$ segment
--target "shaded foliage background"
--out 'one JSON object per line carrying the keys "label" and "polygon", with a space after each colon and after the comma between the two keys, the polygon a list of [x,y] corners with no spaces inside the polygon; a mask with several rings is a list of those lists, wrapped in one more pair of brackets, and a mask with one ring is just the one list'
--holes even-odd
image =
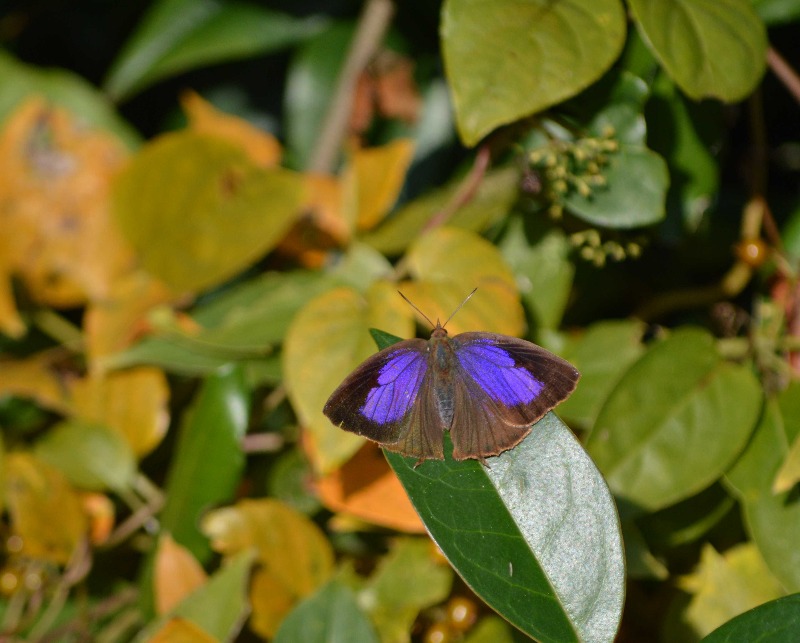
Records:
{"label": "shaded foliage background", "polygon": [[[796,639],[800,582],[798,483],[800,479],[800,210],[797,191],[800,79],[794,71],[800,2],[793,0],[635,0],[387,2],[236,2],[225,0],[157,0],[150,2],[4,2],[0,15],[0,385],[3,565],[0,576],[2,636],[28,640],[323,640],[337,632],[357,641],[540,641],[743,640],[774,633],[778,622]],[[447,327],[452,332],[484,330],[526,337],[570,359],[583,373],[579,389],[563,406],[547,416],[520,446],[489,463],[411,462],[331,426],[320,410],[331,391],[374,348],[414,334],[418,319],[394,292],[399,288],[432,318],[445,318],[476,285],[479,292]]]}

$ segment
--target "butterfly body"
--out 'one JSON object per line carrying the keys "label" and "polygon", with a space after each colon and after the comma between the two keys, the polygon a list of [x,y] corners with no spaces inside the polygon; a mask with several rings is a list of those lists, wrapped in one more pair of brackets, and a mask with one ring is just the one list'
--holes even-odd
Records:
{"label": "butterfly body", "polygon": [[370,357],[354,370],[331,395],[323,411],[335,425],[379,443],[386,448],[419,459],[443,459],[443,431],[450,431],[455,459],[475,458],[481,460],[516,446],[529,432],[536,421],[571,394],[580,378],[577,370],[567,362],[542,348],[524,340],[492,333],[469,332],[450,337],[438,321],[429,340],[412,339],[399,342]]}

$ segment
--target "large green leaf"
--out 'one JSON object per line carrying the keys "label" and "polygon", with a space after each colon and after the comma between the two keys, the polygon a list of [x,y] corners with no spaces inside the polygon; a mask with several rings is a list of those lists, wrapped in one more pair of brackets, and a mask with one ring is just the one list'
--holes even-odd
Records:
{"label": "large green leaf", "polygon": [[443,7],[441,29],[442,44],[446,69],[451,87],[460,135],[465,144],[471,146],[495,128],[540,111],[576,94],[596,80],[609,68],[621,51],[625,37],[625,10],[620,0],[448,0]]}
{"label": "large green leaf", "polygon": [[247,428],[249,412],[249,393],[244,385],[241,369],[226,367],[204,381],[195,399],[192,407],[184,417],[165,488],[166,502],[161,515],[161,526],[170,532],[176,541],[186,547],[201,561],[206,560],[211,553],[207,540],[199,530],[199,519],[204,510],[231,499],[244,467],[244,454],[241,447],[241,440]]}
{"label": "large green leaf", "polygon": [[351,641],[361,643],[378,643],[379,639],[372,625],[358,606],[353,592],[346,586],[337,580],[332,580],[303,601],[284,619],[274,639],[275,643],[295,643],[301,641],[305,643],[331,643]]}
{"label": "large green leaf", "polygon": [[142,149],[115,182],[113,198],[114,213],[121,230],[136,250],[144,267],[179,292],[200,290],[223,281],[246,267],[278,243],[298,216],[304,195],[303,182],[299,175],[279,168],[265,170],[252,163],[244,151],[223,140],[186,130],[161,136]]}
{"label": "large green leaf", "polygon": [[717,98],[724,101],[738,101],[750,94],[761,79],[765,68],[767,43],[765,27],[749,0],[629,0],[629,5],[645,39],[665,69],[686,94],[696,100],[704,98]]}
{"label": "large green leaf", "polygon": [[705,331],[687,328],[676,331],[671,337],[653,347],[625,373],[601,410],[586,446],[616,494],[634,506],[650,510],[660,509],[700,491],[722,475],[742,451],[755,427],[762,404],[761,387],[749,369],[723,361],[716,350],[713,337]]}
{"label": "large green leaf", "polygon": [[127,98],[158,80],[201,66],[270,52],[287,46],[316,32],[323,25],[318,18],[302,19],[252,4],[211,0],[162,0],[153,4],[114,63],[105,82],[105,89],[116,101]]}
{"label": "large green leaf", "polygon": [[793,643],[800,638],[800,594],[794,594],[771,601],[752,609],[724,624],[704,638],[702,643],[734,643],[758,641],[760,643]]}
{"label": "large green leaf", "polygon": [[475,461],[453,462],[449,434],[445,439],[445,461],[426,461],[415,468],[416,460],[386,451],[386,455],[430,533],[454,568],[478,595],[515,626],[542,642],[612,641],[620,620],[624,596],[624,562],[619,525],[614,503],[602,477],[570,431],[551,413],[537,423],[529,436],[514,449],[487,460],[487,467]]}

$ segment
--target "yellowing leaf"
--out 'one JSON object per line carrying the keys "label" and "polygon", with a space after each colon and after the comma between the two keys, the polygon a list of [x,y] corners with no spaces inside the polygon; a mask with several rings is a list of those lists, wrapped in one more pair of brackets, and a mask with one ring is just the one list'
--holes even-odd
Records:
{"label": "yellowing leaf", "polygon": [[225,141],[208,135],[190,131],[162,135],[142,148],[115,183],[113,197],[116,218],[127,239],[131,242],[145,268],[177,292],[195,292],[222,282],[248,266],[277,245],[297,217],[305,199],[303,178],[299,175],[284,169],[264,169],[255,165],[244,151]]}
{"label": "yellowing leaf", "polygon": [[[19,275],[34,300],[57,306],[72,306],[106,296],[113,281],[132,267],[133,255],[109,216],[109,192],[112,177],[123,164],[126,154],[123,145],[111,135],[86,128],[64,109],[50,106],[40,99],[31,99],[20,105],[6,122],[0,137],[0,222],[0,280],[7,281],[11,274]],[[0,288],[4,326],[13,332],[18,329],[9,306],[7,284]]]}
{"label": "yellowing leaf", "polygon": [[240,501],[234,506],[212,511],[203,519],[202,530],[211,539],[214,550],[229,556],[252,547],[256,549],[260,568],[255,577],[251,591],[251,603],[253,607],[253,626],[261,635],[272,636],[282,618],[297,600],[312,593],[332,575],[334,563],[333,552],[329,542],[319,528],[306,517],[281,502],[270,499]]}
{"label": "yellowing leaf", "polygon": [[475,288],[479,289],[465,306],[452,318],[447,327],[452,335],[468,330],[486,331],[519,336],[525,331],[524,313],[513,274],[497,248],[474,232],[453,228],[438,228],[420,238],[410,246],[406,258],[408,268],[414,280],[401,284],[400,289],[418,308],[434,322],[438,319],[443,323]]}
{"label": "yellowing leaf", "polygon": [[169,390],[164,373],[160,369],[149,367],[140,367],[101,375],[91,375],[72,384],[73,413],[79,418],[99,423],[110,428],[125,439],[137,456],[144,456],[159,444],[166,432],[169,421],[168,399]]}
{"label": "yellowing leaf", "polygon": [[387,527],[391,529],[413,533],[424,533],[425,529],[401,484],[387,462],[378,446],[373,443],[367,443],[349,460],[338,469],[317,481],[316,486],[321,501],[326,507],[335,512],[342,512],[370,523]]}
{"label": "yellowing leaf", "polygon": [[184,618],[176,617],[168,620],[148,639],[148,643],[219,643],[219,640],[208,633],[190,620]]}
{"label": "yellowing leaf", "polygon": [[190,127],[197,132],[211,135],[228,141],[245,151],[251,160],[256,164],[265,168],[277,166],[280,161],[282,152],[280,144],[274,136],[252,125],[245,120],[222,112],[194,92],[188,91],[181,96],[181,104],[189,120]]}
{"label": "yellowing leaf", "polygon": [[366,230],[375,227],[386,215],[397,199],[404,182],[414,151],[413,143],[407,139],[397,139],[383,146],[357,149],[353,153],[350,163],[342,179],[345,186],[343,191],[350,201],[344,208],[346,213],[352,214],[348,217],[359,230]]}
{"label": "yellowing leaf", "polygon": [[732,548],[721,555],[710,545],[705,544],[697,570],[681,582],[682,587],[693,594],[683,618],[701,638],[732,618],[750,609],[784,594],[780,585],[767,568],[755,544],[745,543]]}
{"label": "yellowing leaf", "polygon": [[773,493],[782,493],[788,491],[800,481],[800,437],[794,441],[783,463],[777,473],[773,485]]}
{"label": "yellowing leaf", "polygon": [[69,406],[66,383],[60,375],[54,363],[58,356],[51,352],[44,352],[19,360],[0,360],[0,394],[8,394],[32,399],[42,406],[51,410],[61,412],[68,412]]}
{"label": "yellowing leaf", "polygon": [[80,498],[60,472],[29,454],[19,452],[8,454],[5,459],[6,499],[11,521],[11,532],[21,538],[22,546],[19,555],[65,565],[76,548],[87,533],[87,519],[83,512]]}
{"label": "yellowing leaf", "polygon": [[167,613],[179,604],[182,600],[196,589],[206,583],[208,577],[199,563],[186,548],[175,542],[168,533],[163,533],[159,539],[156,551],[153,576],[155,607],[157,614],[162,615]]}
{"label": "yellowing leaf", "polygon": [[349,288],[338,288],[313,299],[296,315],[287,334],[282,357],[284,375],[289,397],[306,433],[306,443],[312,463],[319,472],[331,471],[349,459],[363,443],[363,439],[334,426],[322,413],[322,409],[329,396],[354,367],[377,350],[368,329],[377,328],[401,337],[409,337],[413,331],[412,311],[400,298],[391,284],[377,281],[364,296]]}

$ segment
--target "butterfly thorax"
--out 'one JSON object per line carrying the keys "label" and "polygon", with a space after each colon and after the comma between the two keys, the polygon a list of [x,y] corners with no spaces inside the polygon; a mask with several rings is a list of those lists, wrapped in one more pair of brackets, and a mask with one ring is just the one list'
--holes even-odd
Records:
{"label": "butterfly thorax", "polygon": [[429,366],[431,370],[436,407],[444,427],[449,429],[452,423],[454,408],[454,390],[453,367],[457,358],[453,345],[444,328],[437,326],[432,333],[429,343]]}

